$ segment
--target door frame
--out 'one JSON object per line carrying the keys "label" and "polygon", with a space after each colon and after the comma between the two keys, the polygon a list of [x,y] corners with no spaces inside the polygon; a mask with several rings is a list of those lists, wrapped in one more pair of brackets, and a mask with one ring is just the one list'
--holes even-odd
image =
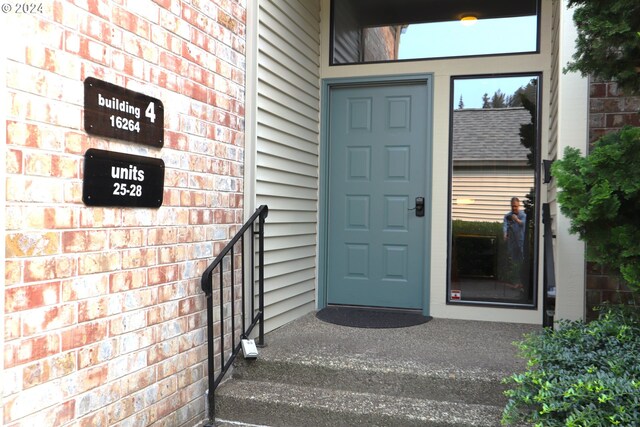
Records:
{"label": "door frame", "polygon": [[328,246],[329,172],[329,131],[330,93],[332,89],[343,87],[374,86],[389,84],[422,83],[427,85],[427,122],[425,170],[425,210],[424,267],[424,280],[422,292],[422,314],[428,317],[430,308],[431,248],[433,165],[433,74],[428,72],[423,74],[392,75],[384,76],[336,78],[323,79],[321,87],[321,111],[319,190],[318,231],[317,308],[321,309],[327,307],[327,297],[328,287],[327,278],[328,258],[327,254]]}

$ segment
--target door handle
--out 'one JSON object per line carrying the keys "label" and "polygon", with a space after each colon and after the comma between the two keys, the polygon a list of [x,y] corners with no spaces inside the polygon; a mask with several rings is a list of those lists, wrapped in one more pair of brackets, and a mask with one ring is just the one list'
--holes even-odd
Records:
{"label": "door handle", "polygon": [[415,207],[413,208],[408,209],[417,211],[415,213],[417,217],[424,217],[425,212],[425,208],[424,204],[425,202],[423,197],[416,197],[415,202]]}

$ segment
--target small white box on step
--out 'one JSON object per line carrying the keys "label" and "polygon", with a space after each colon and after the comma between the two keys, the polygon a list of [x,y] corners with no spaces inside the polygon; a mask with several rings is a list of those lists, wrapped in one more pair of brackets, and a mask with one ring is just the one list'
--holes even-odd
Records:
{"label": "small white box on step", "polygon": [[252,339],[243,339],[241,342],[243,353],[245,359],[256,359],[258,356],[258,351],[254,340]]}

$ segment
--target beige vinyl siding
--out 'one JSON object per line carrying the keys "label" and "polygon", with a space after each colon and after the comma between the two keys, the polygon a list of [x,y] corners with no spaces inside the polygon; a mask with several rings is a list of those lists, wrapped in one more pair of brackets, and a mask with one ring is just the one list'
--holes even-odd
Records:
{"label": "beige vinyl siding", "polygon": [[557,0],[553,2],[552,35],[551,68],[551,74],[549,79],[550,83],[550,93],[549,141],[548,158],[553,159],[557,158],[558,118],[558,98],[559,82],[562,72],[559,55],[560,53],[560,13],[561,2]]}
{"label": "beige vinyl siding", "polygon": [[317,242],[318,172],[320,86],[319,74],[320,34],[320,6],[318,0],[259,1],[257,112],[256,205],[267,204],[270,210],[267,220],[265,248],[265,300],[266,330],[272,330],[306,313],[315,309],[316,246]]}
{"label": "beige vinyl siding", "polygon": [[[560,25],[561,13],[561,9],[563,6],[563,2],[559,0],[553,0],[552,27],[552,49],[550,81],[549,138],[548,159],[555,160],[558,158],[558,149],[559,89],[560,79],[562,75],[562,65],[560,62],[561,23]],[[550,205],[551,216],[553,217],[552,226],[555,235],[557,222],[556,220],[558,207],[557,202],[557,187],[554,179],[547,187],[547,201]]]}
{"label": "beige vinyl siding", "polygon": [[502,222],[503,215],[510,210],[510,201],[512,197],[519,197],[522,203],[534,184],[533,172],[497,172],[485,173],[477,171],[455,171],[452,180],[452,220]]}
{"label": "beige vinyl siding", "polygon": [[335,64],[348,64],[359,63],[361,60],[361,32],[353,6],[343,0],[334,2],[333,18],[335,21],[335,37],[333,41],[333,60]]}

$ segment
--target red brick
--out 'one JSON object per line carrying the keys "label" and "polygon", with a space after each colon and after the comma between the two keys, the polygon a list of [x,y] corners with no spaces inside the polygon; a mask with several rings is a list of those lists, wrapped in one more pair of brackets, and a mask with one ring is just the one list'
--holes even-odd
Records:
{"label": "red brick", "polygon": [[129,395],[137,391],[141,390],[154,383],[156,379],[155,376],[155,367],[150,367],[134,373],[127,376],[122,379],[121,383],[123,395]]}
{"label": "red brick", "polygon": [[47,335],[12,341],[5,343],[5,360],[4,368],[10,368],[54,355],[60,351],[60,338],[56,333]]}
{"label": "red brick", "polygon": [[148,359],[147,363],[150,365],[154,365],[159,362],[165,360],[178,354],[180,350],[180,337],[175,337],[164,341],[153,346],[148,353]]}
{"label": "red brick", "polygon": [[104,251],[107,247],[108,241],[107,237],[108,235],[107,231],[99,230],[93,230],[89,231],[67,231],[62,233],[62,244],[65,253],[74,253],[96,251]]}
{"label": "red brick", "polygon": [[22,168],[22,151],[10,149],[6,153],[6,173],[13,174],[21,174],[23,169]]}
{"label": "red brick", "polygon": [[127,292],[123,294],[123,299],[122,306],[124,311],[128,311],[135,310],[151,306],[156,304],[157,296],[156,297],[157,291],[156,289],[143,288]]}
{"label": "red brick", "polygon": [[177,56],[164,51],[160,52],[159,59],[159,65],[163,68],[169,71],[182,75],[186,72],[187,67],[186,62],[184,62]]}
{"label": "red brick", "polygon": [[38,147],[40,140],[40,127],[28,124],[9,121],[8,120],[6,132],[8,145],[17,145],[29,147]]}
{"label": "red brick", "polygon": [[195,313],[201,311],[205,309],[204,304],[204,298],[200,295],[195,296],[184,299],[179,302],[179,315],[184,316]]}
{"label": "red brick", "polygon": [[87,6],[86,8],[91,14],[96,15],[105,19],[109,19],[111,12],[111,8],[109,4],[104,0],[84,0]]}
{"label": "red brick", "polygon": [[105,272],[110,272],[119,270],[122,265],[120,254],[115,252],[102,252],[98,253],[83,254],[79,257],[78,268],[78,273],[81,275],[86,275]]}
{"label": "red brick", "polygon": [[77,392],[82,393],[91,390],[100,386],[106,384],[109,372],[109,367],[104,363],[103,365],[80,370],[77,373],[77,383],[78,385]]}
{"label": "red brick", "polygon": [[173,1],[171,0],[154,0],[152,1],[165,9],[170,9],[172,5]]}
{"label": "red brick", "polygon": [[105,66],[110,66],[110,51],[106,45],[79,34],[67,31],[65,35],[65,48],[67,52],[81,56],[83,58]]}
{"label": "red brick", "polygon": [[200,13],[196,10],[186,4],[183,3],[182,8],[182,18],[190,24],[202,30],[206,30],[208,25],[207,25],[209,21],[206,16]]}
{"label": "red brick", "polygon": [[22,320],[23,328],[23,334],[26,336],[34,335],[39,333],[51,331],[70,326],[76,323],[76,309],[75,305],[68,305],[57,306],[33,311],[23,314]]}
{"label": "red brick", "polygon": [[76,355],[73,351],[61,354],[58,354],[50,358],[40,360],[32,364],[25,366],[23,372],[23,387],[26,389],[70,374],[77,370],[76,361]]}
{"label": "red brick", "polygon": [[590,88],[590,97],[593,98],[598,98],[605,97],[607,93],[607,87],[605,83],[591,83]]}
{"label": "red brick", "polygon": [[21,318],[20,314],[16,314],[12,315],[4,315],[4,340],[9,341],[15,339],[20,338],[21,334]]}
{"label": "red brick", "polygon": [[143,230],[139,229],[117,229],[109,231],[109,247],[113,249],[118,249],[136,247],[143,246],[145,234]]}
{"label": "red brick", "polygon": [[52,282],[44,284],[23,286],[8,288],[5,291],[5,312],[10,313],[18,311],[42,307],[59,303],[60,299],[60,282]]}
{"label": "red brick", "polygon": [[127,396],[120,399],[116,402],[107,408],[109,420],[109,425],[115,425],[119,421],[129,417],[133,415],[136,411],[136,407],[142,407],[144,402],[141,396]]}
{"label": "red brick", "polygon": [[174,226],[170,228],[156,228],[149,230],[148,235],[147,244],[151,246],[162,245],[177,244],[177,230]]}
{"label": "red brick", "polygon": [[122,311],[122,299],[117,296],[106,296],[82,301],[78,303],[78,322],[83,322],[95,320],[119,313]]}
{"label": "red brick", "polygon": [[113,39],[114,33],[110,24],[104,20],[92,15],[85,15],[84,19],[80,20],[80,30],[83,34],[106,44],[111,44]]}
{"label": "red brick", "polygon": [[107,427],[110,425],[106,409],[96,412],[92,413],[80,419],[75,426],[80,427]]}
{"label": "red brick", "polygon": [[178,269],[176,265],[162,265],[164,266],[154,267],[149,269],[147,273],[147,278],[149,285],[155,285],[174,282],[178,277]]}
{"label": "red brick", "polygon": [[109,277],[109,288],[112,293],[139,288],[147,285],[146,272],[139,270],[134,271],[129,271],[114,273]]}
{"label": "red brick", "polygon": [[114,23],[130,32],[138,35],[146,39],[150,39],[150,24],[145,20],[138,17],[127,10],[117,7],[113,7],[112,12],[112,19]]}
{"label": "red brick", "polygon": [[54,21],[60,24],[65,27],[72,28],[77,28],[79,20],[79,12],[77,8],[72,4],[64,1],[55,1],[53,4],[53,15]]}
{"label": "red brick", "polygon": [[95,322],[93,323],[89,323],[81,324],[63,331],[61,335],[62,341],[62,352],[95,343],[105,338],[107,334],[107,324],[104,322]]}
{"label": "red brick", "polygon": [[143,311],[133,311],[116,317],[110,320],[109,325],[109,332],[111,336],[119,335],[142,329],[148,326],[146,322],[146,313]]}
{"label": "red brick", "polygon": [[73,301],[105,295],[109,292],[109,278],[106,274],[99,276],[91,276],[73,279],[62,282],[62,301]]}
{"label": "red brick", "polygon": [[[150,347],[157,343],[157,328],[149,327],[126,334],[119,337],[119,353],[122,355],[136,351],[145,348]],[[148,318],[148,311],[147,314],[147,320]]]}
{"label": "red brick", "polygon": [[22,283],[22,276],[23,266],[22,261],[5,260],[5,286],[9,286],[17,284]]}
{"label": "red brick", "polygon": [[95,344],[84,346],[77,351],[78,355],[78,369],[81,369],[97,365],[97,364],[111,360],[117,356],[117,344],[118,342],[115,338],[110,340],[104,340]]}
{"label": "red brick", "polygon": [[17,257],[51,255],[58,253],[60,249],[59,240],[59,234],[55,232],[31,232],[27,233],[14,233],[5,235],[6,257]]}
{"label": "red brick", "polygon": [[11,424],[3,424],[7,427],[38,426],[58,426],[65,425],[73,420],[75,415],[75,400],[70,400],[59,404],[57,404],[34,415],[23,418]]}
{"label": "red brick", "polygon": [[237,32],[238,22],[225,12],[222,9],[218,8],[218,12],[217,21],[224,26],[233,32]]}
{"label": "red brick", "polygon": [[178,399],[174,396],[170,396],[170,397],[163,400],[157,403],[157,413],[159,418],[162,418],[175,411],[180,407],[180,403]]}
{"label": "red brick", "polygon": [[157,264],[157,251],[154,249],[132,249],[123,252],[122,257],[122,268],[127,269],[145,267],[151,266]]}
{"label": "red brick", "polygon": [[26,260],[24,275],[25,282],[48,280],[56,278],[60,278],[71,277],[76,271],[76,261],[70,257],[64,256],[60,256],[58,257],[40,259]]}
{"label": "red brick", "polygon": [[106,208],[85,208],[80,210],[80,226],[83,228],[96,228],[115,227],[121,225],[120,211],[116,209]]}

